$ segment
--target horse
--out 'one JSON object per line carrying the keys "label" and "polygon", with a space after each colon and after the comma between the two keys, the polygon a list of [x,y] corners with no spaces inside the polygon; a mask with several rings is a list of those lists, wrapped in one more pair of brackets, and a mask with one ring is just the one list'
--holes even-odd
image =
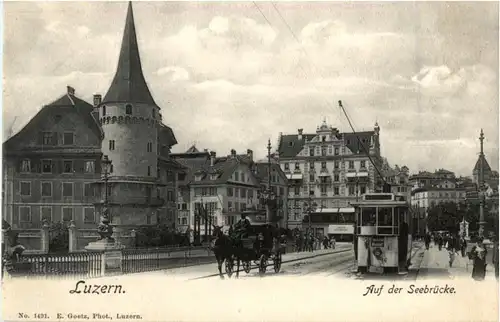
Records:
{"label": "horse", "polygon": [[224,279],[224,276],[222,272],[222,264],[226,261],[232,260],[231,259],[233,251],[233,245],[231,240],[228,236],[224,234],[222,230],[222,226],[213,225],[213,234],[214,240],[212,248],[217,261],[220,279]]}

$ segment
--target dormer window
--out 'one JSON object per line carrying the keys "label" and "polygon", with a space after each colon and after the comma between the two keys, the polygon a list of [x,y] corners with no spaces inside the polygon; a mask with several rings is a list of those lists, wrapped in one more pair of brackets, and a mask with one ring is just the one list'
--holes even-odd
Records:
{"label": "dormer window", "polygon": [[326,142],[326,136],[322,136],[322,142]]}
{"label": "dormer window", "polygon": [[128,104],[124,107],[126,108],[126,113],[127,115],[131,115],[132,113],[132,105]]}
{"label": "dormer window", "polygon": [[212,174],[211,176],[211,180],[216,180],[218,178],[218,174]]}

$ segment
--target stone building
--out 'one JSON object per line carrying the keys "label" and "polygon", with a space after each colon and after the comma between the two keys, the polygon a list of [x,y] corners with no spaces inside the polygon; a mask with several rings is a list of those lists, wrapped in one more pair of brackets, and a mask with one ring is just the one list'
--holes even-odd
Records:
{"label": "stone building", "polygon": [[[322,126],[318,126],[315,133],[304,133],[303,129],[299,129],[297,134],[280,134],[278,152],[280,166],[285,173],[289,182],[288,210],[289,214],[288,227],[294,227],[311,226],[315,221],[318,226],[317,232],[327,234],[328,229],[323,227],[325,223],[336,224],[354,223],[354,208],[350,206],[350,202],[355,200],[365,193],[381,191],[381,178],[373,165],[372,160],[380,169],[382,162],[380,151],[380,129],[377,123],[372,131],[349,133],[341,133],[338,129],[329,126],[324,121]],[[328,218],[315,220],[314,213],[320,213],[322,218]],[[331,230],[335,231],[336,227],[332,226]],[[305,215],[311,213],[311,217]]]}
{"label": "stone building", "polygon": [[[201,152],[193,146],[184,153],[171,154],[172,158],[186,169],[184,173],[178,173],[179,188],[178,193],[179,227],[184,231],[199,231],[196,227],[196,217],[202,206],[206,211],[213,225],[223,226],[225,230],[238,221],[242,213],[246,214],[251,223],[261,224],[266,222],[265,209],[260,197],[261,192],[267,187],[267,163],[253,162],[253,150],[247,150],[247,154],[237,154],[234,148],[228,156],[217,157],[216,152],[205,150]],[[279,169],[278,164],[272,164],[271,169],[271,187],[278,195],[278,201],[273,208],[275,212],[275,218],[283,228],[285,224],[286,212],[282,210],[282,206],[286,200],[287,186],[285,174]],[[201,237],[205,235],[205,222],[203,219],[199,225]]]}
{"label": "stone building", "polygon": [[[23,129],[4,143],[4,184],[3,214],[14,229],[21,229],[26,233],[39,228],[43,219],[52,222],[74,222],[79,231],[78,248],[82,248],[95,239],[95,230],[100,218],[100,213],[107,193],[112,224],[117,225],[116,233],[122,243],[128,243],[129,230],[138,226],[162,223],[172,226],[176,220],[176,176],[182,167],[170,158],[170,148],[177,143],[171,128],[163,124],[160,109],[152,97],[145,80],[142,70],[131,3],[129,3],[117,69],[111,85],[104,98],[98,94],[94,95],[93,105],[76,96],[75,89],[69,86],[65,94],[39,111]],[[108,189],[103,188],[101,161],[104,154],[111,160]]]}

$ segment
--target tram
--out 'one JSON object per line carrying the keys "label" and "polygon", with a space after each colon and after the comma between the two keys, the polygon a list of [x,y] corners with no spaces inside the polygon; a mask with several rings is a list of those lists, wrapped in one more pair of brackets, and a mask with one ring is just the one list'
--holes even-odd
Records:
{"label": "tram", "polygon": [[411,208],[403,196],[399,196],[391,193],[369,193],[363,195],[361,200],[350,204],[355,207],[356,225],[356,240],[355,245],[357,252],[357,263],[359,272],[364,273],[400,273],[407,272],[410,263],[412,243],[411,228],[412,220],[410,212]]}

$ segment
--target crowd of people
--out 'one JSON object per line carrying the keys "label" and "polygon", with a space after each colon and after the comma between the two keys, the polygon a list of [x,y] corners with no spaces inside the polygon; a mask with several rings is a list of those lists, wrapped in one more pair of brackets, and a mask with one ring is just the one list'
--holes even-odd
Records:
{"label": "crowd of people", "polygon": [[[431,242],[433,242],[440,252],[443,248],[449,253],[449,267],[452,267],[457,255],[468,258],[473,263],[472,278],[477,281],[481,281],[485,279],[487,262],[488,247],[485,245],[483,237],[475,236],[471,238],[472,246],[468,252],[467,241],[463,235],[449,233],[448,231],[443,233],[427,233],[424,238],[425,246],[428,251]],[[493,243],[493,251],[491,263],[495,269],[495,275],[498,281],[499,273],[498,239],[495,236],[492,241]]]}

